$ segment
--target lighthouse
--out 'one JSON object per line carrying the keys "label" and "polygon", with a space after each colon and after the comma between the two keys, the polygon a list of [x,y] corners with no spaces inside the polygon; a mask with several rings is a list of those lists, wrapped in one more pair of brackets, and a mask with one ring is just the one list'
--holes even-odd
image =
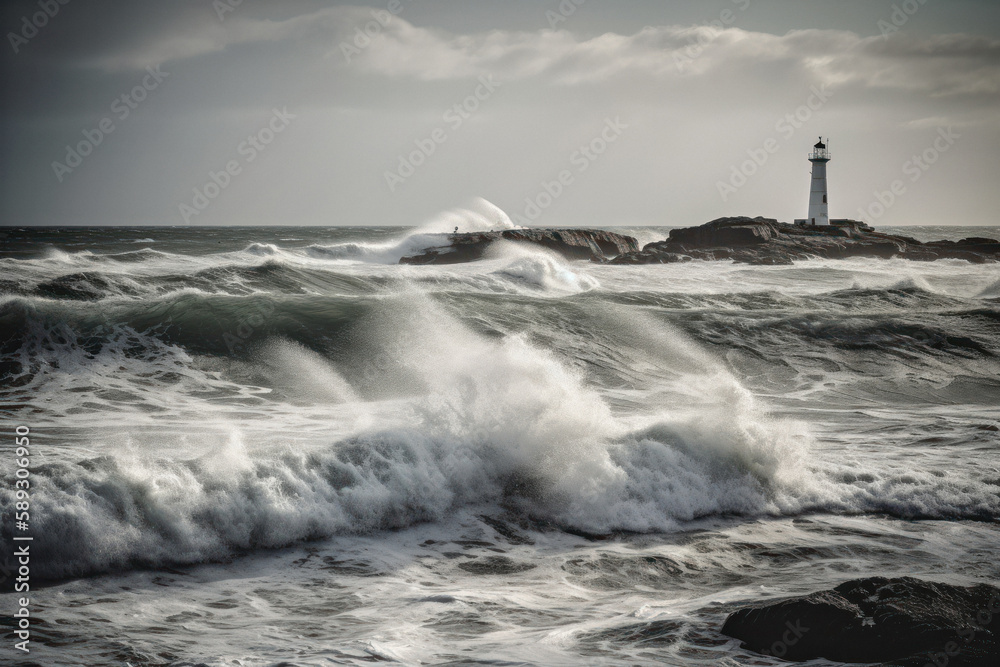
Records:
{"label": "lighthouse", "polygon": [[815,226],[827,226],[831,224],[828,208],[827,163],[832,159],[827,145],[821,137],[809,155],[809,160],[812,164],[811,185],[808,218],[804,220],[796,220],[796,223]]}

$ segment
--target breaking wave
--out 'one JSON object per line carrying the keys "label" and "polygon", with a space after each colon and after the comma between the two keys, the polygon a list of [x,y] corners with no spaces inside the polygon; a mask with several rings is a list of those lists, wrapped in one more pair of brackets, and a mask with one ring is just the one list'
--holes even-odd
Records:
{"label": "breaking wave", "polygon": [[[672,327],[640,317],[604,316],[590,323],[610,322],[667,384],[667,391],[648,395],[643,410],[630,416],[616,410],[583,369],[533,343],[526,334],[489,335],[475,331],[426,296],[412,293],[386,300],[349,319],[362,323],[363,335],[348,336],[350,356],[373,360],[374,367],[358,368],[279,336],[270,336],[240,363],[226,367],[199,362],[181,346],[121,325],[114,332],[78,337],[70,330],[30,326],[32,339],[7,358],[6,398],[45,403],[49,396],[78,396],[103,420],[111,410],[131,424],[143,424],[136,415],[189,411],[188,421],[207,425],[203,440],[180,455],[169,438],[104,428],[105,437],[120,439],[112,453],[42,464],[33,471],[33,506],[40,577],[59,578],[112,570],[216,560],[243,552],[347,533],[367,533],[441,520],[465,507],[513,511],[536,523],[591,533],[671,530],[699,517],[797,514],[808,511],[887,512],[906,517],[985,517],[1000,512],[996,491],[985,481],[954,482],[929,475],[851,474],[846,466],[824,469],[811,464],[811,437],[807,424],[774,417],[729,371]],[[241,423],[240,412],[251,406],[260,418],[276,412],[287,429],[288,409],[308,405],[314,414],[337,415],[343,433],[316,420],[310,441],[292,445],[268,430]],[[9,489],[2,490],[3,506],[14,501]],[[68,409],[64,421],[87,416]]]}

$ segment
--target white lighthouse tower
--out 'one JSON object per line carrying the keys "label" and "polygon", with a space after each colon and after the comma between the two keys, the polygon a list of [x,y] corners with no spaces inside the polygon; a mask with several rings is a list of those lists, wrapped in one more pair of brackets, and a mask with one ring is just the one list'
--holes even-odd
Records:
{"label": "white lighthouse tower", "polygon": [[813,151],[809,155],[809,160],[812,164],[812,171],[808,218],[804,220],[796,220],[797,223],[815,226],[830,226],[828,205],[827,163],[832,159],[826,143],[825,144],[821,136],[819,142],[813,147]]}

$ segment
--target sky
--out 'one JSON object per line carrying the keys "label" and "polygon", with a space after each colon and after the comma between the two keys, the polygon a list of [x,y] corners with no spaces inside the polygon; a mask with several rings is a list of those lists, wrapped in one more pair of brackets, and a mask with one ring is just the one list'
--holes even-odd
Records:
{"label": "sky", "polygon": [[726,215],[805,218],[810,184],[808,153],[819,137],[829,138],[830,215],[884,225],[998,225],[995,164],[1000,157],[1000,4],[994,0],[398,0],[323,2],[316,0],[14,0],[0,7],[2,85],[0,151],[0,225],[418,225],[484,197],[520,223],[535,226],[695,225]]}

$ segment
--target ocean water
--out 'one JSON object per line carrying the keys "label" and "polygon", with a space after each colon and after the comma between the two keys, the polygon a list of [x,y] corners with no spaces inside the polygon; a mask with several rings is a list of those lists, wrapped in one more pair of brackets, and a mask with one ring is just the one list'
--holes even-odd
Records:
{"label": "ocean water", "polygon": [[[727,614],[742,604],[819,590],[856,577],[909,575],[964,585],[1000,579],[1000,264],[861,259],[762,268],[714,262],[628,267],[565,261],[540,250],[501,245],[483,262],[445,267],[398,266],[399,256],[428,245],[430,231],[501,227],[498,216],[456,213],[422,228],[5,228],[0,231],[0,402],[4,420],[2,506],[4,555],[12,563],[14,428],[31,429],[31,653],[21,658],[42,665],[356,665],[373,663],[483,665],[773,665],[781,661],[752,654],[718,632]],[[898,229],[917,238],[1000,237],[1000,227]],[[625,229],[645,242],[665,238],[663,228]],[[9,579],[1,596],[5,616],[16,606]]]}

